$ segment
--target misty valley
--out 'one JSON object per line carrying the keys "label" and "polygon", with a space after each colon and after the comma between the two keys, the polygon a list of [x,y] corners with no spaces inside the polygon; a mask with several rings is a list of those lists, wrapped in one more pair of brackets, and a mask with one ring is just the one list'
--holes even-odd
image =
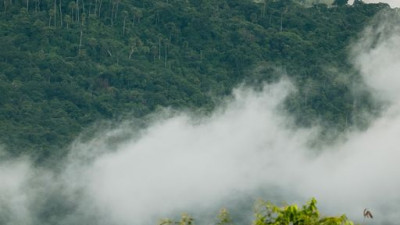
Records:
{"label": "misty valley", "polygon": [[250,224],[259,225],[397,225],[400,220],[399,134],[400,130],[400,9],[385,3],[368,3],[361,0],[154,0],[73,0],[69,1],[5,0],[0,5],[0,225],[137,225]]}

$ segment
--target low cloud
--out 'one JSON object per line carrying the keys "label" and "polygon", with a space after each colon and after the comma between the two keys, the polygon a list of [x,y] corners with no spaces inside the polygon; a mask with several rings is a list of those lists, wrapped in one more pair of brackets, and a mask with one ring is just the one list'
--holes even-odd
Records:
{"label": "low cloud", "polygon": [[0,222],[7,225],[10,224],[27,224],[31,220],[30,215],[30,211],[28,207],[29,197],[27,193],[25,188],[26,182],[30,175],[30,167],[28,161],[22,160],[9,161],[0,163]]}
{"label": "low cloud", "polygon": [[[389,4],[392,8],[399,7],[400,7],[400,2],[397,0],[363,0],[363,2],[368,3],[385,3]],[[353,4],[354,0],[350,0],[349,3],[352,4]]]}

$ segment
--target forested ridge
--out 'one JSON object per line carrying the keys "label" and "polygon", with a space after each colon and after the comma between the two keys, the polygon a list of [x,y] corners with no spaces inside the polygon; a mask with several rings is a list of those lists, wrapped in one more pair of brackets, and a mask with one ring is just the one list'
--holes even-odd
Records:
{"label": "forested ridge", "polygon": [[78,0],[72,1],[52,0],[4,0],[0,7],[0,141],[8,151],[14,154],[28,153],[38,160],[54,155],[63,155],[65,147],[87,127],[99,120],[119,120],[147,115],[160,107],[201,109],[207,111],[212,110],[215,104],[213,97],[230,94],[231,90],[240,83],[258,84],[262,81],[274,81],[283,74],[287,74],[299,90],[286,99],[286,108],[299,126],[309,126],[313,121],[320,120],[327,129],[342,131],[355,124],[361,124],[356,113],[374,108],[373,102],[367,91],[352,92],[353,85],[362,83],[358,74],[348,62],[348,47],[358,34],[381,9],[391,10],[387,4],[365,4],[361,1],[348,5],[335,1],[335,5],[317,4],[305,5],[302,1],[288,0],[268,0],[257,2],[246,0],[134,0]]}

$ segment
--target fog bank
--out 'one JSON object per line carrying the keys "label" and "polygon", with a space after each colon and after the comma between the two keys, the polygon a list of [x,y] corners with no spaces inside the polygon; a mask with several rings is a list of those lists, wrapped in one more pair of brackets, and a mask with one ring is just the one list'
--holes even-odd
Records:
{"label": "fog bank", "polygon": [[[363,0],[363,2],[368,3],[385,3],[389,4],[392,8],[400,7],[400,1],[396,0]],[[350,0],[349,3],[349,4],[353,4],[354,0]]]}

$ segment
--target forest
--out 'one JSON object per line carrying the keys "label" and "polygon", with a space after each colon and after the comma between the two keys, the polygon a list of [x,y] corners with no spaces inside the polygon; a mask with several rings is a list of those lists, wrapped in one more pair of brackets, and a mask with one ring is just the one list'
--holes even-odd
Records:
{"label": "forest", "polygon": [[286,99],[285,108],[294,119],[297,126],[306,127],[319,120],[327,133],[339,133],[351,126],[365,127],[367,122],[358,115],[360,111],[374,112],[378,108],[368,92],[361,89],[356,94],[350,89],[355,85],[362,86],[362,80],[349,62],[348,47],[358,34],[380,10],[391,10],[387,4],[366,4],[359,0],[349,6],[346,1],[335,1],[333,5],[313,3],[309,4],[294,0],[267,0],[256,2],[249,0],[139,0],[135,1],[119,0],[78,0],[72,1],[52,0],[4,0],[0,7],[0,140],[5,149],[13,155],[28,154],[39,162],[52,158],[62,158],[67,152],[67,146],[81,133],[100,121],[119,121],[129,118],[143,118],[160,108],[167,107],[174,109],[192,109],[207,113],[215,107],[215,97],[229,95],[234,87],[240,84],[257,85],[264,82],[273,82],[284,75],[289,77],[299,91]]}

